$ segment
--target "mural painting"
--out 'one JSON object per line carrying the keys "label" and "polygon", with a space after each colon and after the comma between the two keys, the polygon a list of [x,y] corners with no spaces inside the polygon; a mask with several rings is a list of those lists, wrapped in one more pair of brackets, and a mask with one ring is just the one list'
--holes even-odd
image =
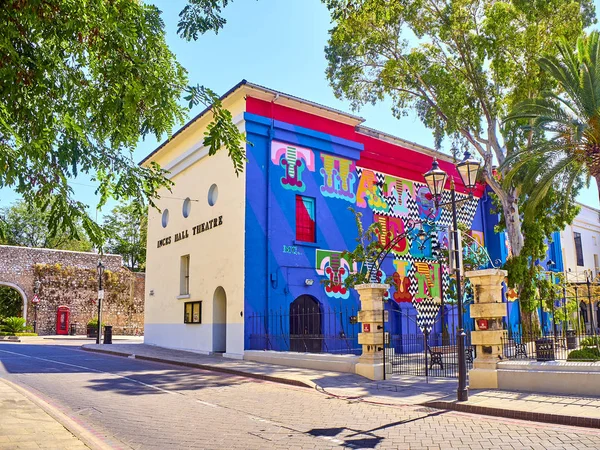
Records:
{"label": "mural painting", "polygon": [[344,285],[344,281],[350,273],[358,271],[358,266],[356,262],[349,261],[347,258],[342,256],[342,252],[329,250],[316,249],[316,270],[317,274],[326,278],[325,287],[325,293],[328,297],[333,298],[345,299],[349,298],[350,293],[348,288]]}
{"label": "mural painting", "polygon": [[305,192],[306,186],[302,179],[302,173],[306,168],[311,172],[315,172],[315,163],[313,151],[305,148],[293,146],[278,142],[273,141],[271,148],[271,160],[275,165],[283,167],[285,172],[284,176],[280,178],[281,186],[285,189],[301,192]]}
{"label": "mural painting", "polygon": [[356,180],[355,169],[355,165],[354,161],[322,153],[321,157],[323,164],[320,172],[323,177],[323,184],[320,189],[323,196],[339,199],[354,203],[356,197],[354,191],[354,185]]}

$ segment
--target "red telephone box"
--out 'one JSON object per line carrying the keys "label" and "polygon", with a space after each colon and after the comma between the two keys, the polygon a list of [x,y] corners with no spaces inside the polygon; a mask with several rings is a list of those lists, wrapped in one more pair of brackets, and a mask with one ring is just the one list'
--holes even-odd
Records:
{"label": "red telephone box", "polygon": [[68,331],[70,311],[67,306],[59,306],[57,310],[56,325],[56,333],[59,335],[67,335]]}

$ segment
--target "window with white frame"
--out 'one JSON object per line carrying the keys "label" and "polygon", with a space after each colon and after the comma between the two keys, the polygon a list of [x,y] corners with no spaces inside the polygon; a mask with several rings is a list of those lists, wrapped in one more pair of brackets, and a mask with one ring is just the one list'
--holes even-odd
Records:
{"label": "window with white frame", "polygon": [[190,255],[181,256],[180,267],[180,295],[189,295],[189,284],[190,262]]}

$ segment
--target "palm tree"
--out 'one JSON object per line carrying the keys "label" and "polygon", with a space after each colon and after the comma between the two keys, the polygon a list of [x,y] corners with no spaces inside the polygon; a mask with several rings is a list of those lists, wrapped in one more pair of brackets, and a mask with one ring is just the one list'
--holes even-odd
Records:
{"label": "palm tree", "polygon": [[576,48],[572,48],[563,40],[558,45],[558,56],[541,58],[538,62],[543,71],[557,83],[559,93],[545,92],[541,97],[522,102],[515,107],[505,121],[527,121],[521,128],[528,133],[529,145],[511,155],[504,163],[512,168],[503,182],[510,184],[517,175],[522,179],[523,193],[528,195],[527,208],[532,212],[551,189],[564,189],[567,196],[584,176],[595,178],[598,184],[600,198],[600,34],[594,30],[589,36],[583,35],[578,39]]}

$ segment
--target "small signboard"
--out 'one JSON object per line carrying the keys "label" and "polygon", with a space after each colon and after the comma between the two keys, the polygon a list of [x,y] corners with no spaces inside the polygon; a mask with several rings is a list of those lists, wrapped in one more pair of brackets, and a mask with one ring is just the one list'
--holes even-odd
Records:
{"label": "small signboard", "polygon": [[98,298],[99,300],[103,300],[104,298],[104,290],[99,290],[98,293]]}
{"label": "small signboard", "polygon": [[369,323],[365,323],[364,325],[363,323],[363,332],[369,332],[371,331],[370,326],[370,324]]}
{"label": "small signboard", "polygon": [[39,303],[40,301],[40,300],[36,293],[32,299],[32,303],[35,304]]}

